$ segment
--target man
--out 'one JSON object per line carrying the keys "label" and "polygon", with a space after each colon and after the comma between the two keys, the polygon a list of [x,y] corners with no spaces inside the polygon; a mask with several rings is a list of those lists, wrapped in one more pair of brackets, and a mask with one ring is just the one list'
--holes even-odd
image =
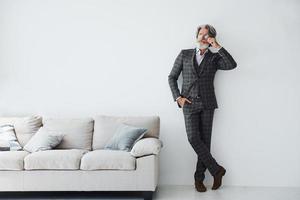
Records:
{"label": "man", "polygon": [[[206,188],[203,182],[205,176],[204,174],[206,167],[214,178],[212,189],[215,190],[221,186],[222,182],[222,178],[226,172],[225,168],[218,164],[211,154],[210,152],[211,136],[214,112],[214,109],[218,108],[217,100],[215,95],[213,82],[215,74],[217,70],[230,70],[236,68],[237,65],[235,61],[225,48],[220,45],[216,39],[216,31],[214,27],[208,24],[197,27],[196,35],[196,43],[197,47],[192,49],[185,49],[181,50],[175,61],[172,69],[168,77],[168,80],[174,101],[177,102],[178,107],[183,109],[185,124],[188,140],[191,145],[197,154],[198,158],[197,163],[196,170],[194,174],[195,183],[195,188],[200,192],[205,192]],[[179,76],[182,71],[183,82],[180,94],[177,82]],[[213,51],[209,48],[216,49]]]}

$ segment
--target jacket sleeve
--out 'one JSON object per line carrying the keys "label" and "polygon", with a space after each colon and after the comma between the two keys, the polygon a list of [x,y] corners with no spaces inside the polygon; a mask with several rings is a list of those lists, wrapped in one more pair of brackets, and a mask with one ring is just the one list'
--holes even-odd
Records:
{"label": "jacket sleeve", "polygon": [[217,69],[222,70],[229,70],[233,69],[237,67],[237,64],[233,58],[229,53],[223,46],[218,52]]}
{"label": "jacket sleeve", "polygon": [[173,67],[168,77],[168,81],[172,94],[174,102],[180,95],[181,97],[180,92],[179,90],[177,81],[180,74],[182,70],[183,66],[183,50],[181,50],[178,56],[177,56],[173,65]]}

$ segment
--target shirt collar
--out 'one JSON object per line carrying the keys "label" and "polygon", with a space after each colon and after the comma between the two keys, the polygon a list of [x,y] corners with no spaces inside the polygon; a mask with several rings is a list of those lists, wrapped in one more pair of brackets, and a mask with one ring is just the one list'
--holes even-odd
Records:
{"label": "shirt collar", "polygon": [[[196,50],[196,54],[201,50],[197,47],[194,49]],[[208,48],[207,48],[202,56],[208,52]]]}

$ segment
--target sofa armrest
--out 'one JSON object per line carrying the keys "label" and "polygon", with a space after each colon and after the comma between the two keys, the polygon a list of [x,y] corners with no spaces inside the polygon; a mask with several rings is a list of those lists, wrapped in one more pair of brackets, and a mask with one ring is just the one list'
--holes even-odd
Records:
{"label": "sofa armrest", "polygon": [[130,152],[132,156],[137,157],[154,154],[157,155],[160,151],[163,146],[163,142],[160,140],[156,138],[152,137],[146,137],[148,138],[143,138],[137,141],[134,145]]}

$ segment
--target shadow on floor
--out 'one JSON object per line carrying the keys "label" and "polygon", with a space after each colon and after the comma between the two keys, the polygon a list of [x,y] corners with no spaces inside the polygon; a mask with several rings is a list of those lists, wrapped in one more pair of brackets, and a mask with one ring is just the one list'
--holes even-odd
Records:
{"label": "shadow on floor", "polygon": [[143,199],[142,193],[137,191],[112,191],[90,192],[68,192],[70,191],[63,192],[59,192],[53,191],[55,192],[0,192],[0,199],[36,199],[62,199],[60,200],[67,199],[123,199],[138,200]]}

